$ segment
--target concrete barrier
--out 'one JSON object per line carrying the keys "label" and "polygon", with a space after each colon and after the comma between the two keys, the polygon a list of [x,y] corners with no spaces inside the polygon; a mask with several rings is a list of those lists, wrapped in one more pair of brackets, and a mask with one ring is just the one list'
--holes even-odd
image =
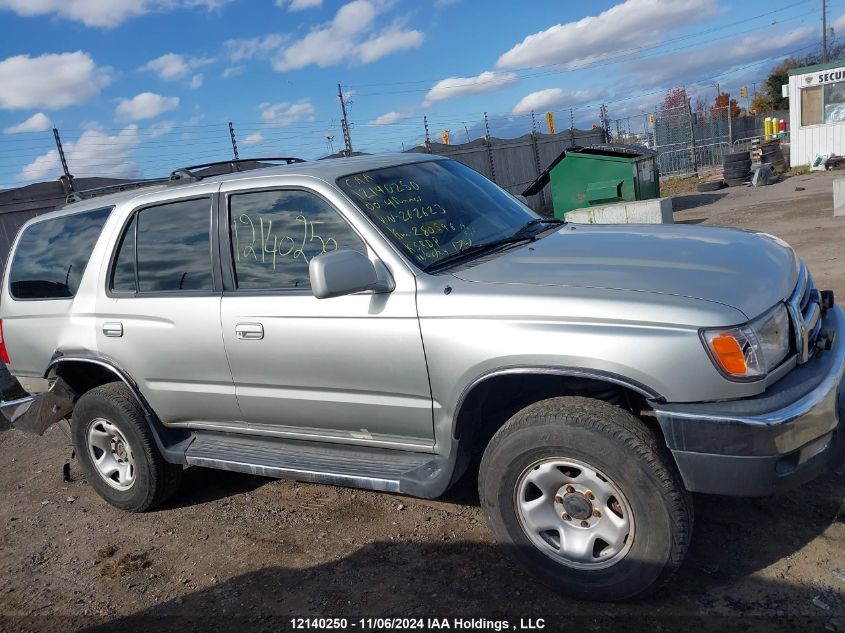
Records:
{"label": "concrete barrier", "polygon": [[841,178],[833,180],[833,212],[834,216],[845,216],[845,178]]}
{"label": "concrete barrier", "polygon": [[600,205],[573,210],[566,213],[565,217],[567,221],[578,223],[593,224],[632,224],[636,223],[653,224],[673,224],[673,207],[671,198],[660,198],[648,200]]}

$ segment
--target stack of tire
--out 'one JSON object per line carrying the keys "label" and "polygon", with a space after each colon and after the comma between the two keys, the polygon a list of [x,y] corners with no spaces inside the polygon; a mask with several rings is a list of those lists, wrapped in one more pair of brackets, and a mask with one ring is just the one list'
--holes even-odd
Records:
{"label": "stack of tire", "polygon": [[725,183],[730,187],[742,185],[750,179],[751,175],[751,157],[749,151],[745,151],[726,154],[723,161],[724,179]]}
{"label": "stack of tire", "polygon": [[786,169],[785,158],[782,151],[781,145],[778,139],[763,142],[760,147],[761,151],[761,164],[770,163],[776,173],[783,173]]}

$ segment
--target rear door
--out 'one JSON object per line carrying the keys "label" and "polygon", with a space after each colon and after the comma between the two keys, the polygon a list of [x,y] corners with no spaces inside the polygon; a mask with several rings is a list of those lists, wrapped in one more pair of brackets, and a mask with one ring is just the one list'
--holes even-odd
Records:
{"label": "rear door", "polygon": [[243,426],[223,345],[220,321],[221,285],[213,194],[219,185],[209,185],[194,188],[181,196],[135,208],[122,225],[117,248],[112,256],[106,281],[106,293],[99,298],[97,336],[99,350],[125,367],[136,381],[144,395],[165,424],[191,426],[238,428]]}

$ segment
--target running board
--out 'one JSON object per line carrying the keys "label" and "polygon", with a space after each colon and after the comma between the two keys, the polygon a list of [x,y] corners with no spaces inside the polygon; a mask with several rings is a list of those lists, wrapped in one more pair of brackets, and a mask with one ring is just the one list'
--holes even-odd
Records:
{"label": "running board", "polygon": [[422,497],[432,497],[441,494],[439,480],[447,474],[443,470],[451,460],[425,453],[320,442],[302,441],[224,433],[200,432],[185,452],[186,464],[271,477],[391,492],[399,492]]}

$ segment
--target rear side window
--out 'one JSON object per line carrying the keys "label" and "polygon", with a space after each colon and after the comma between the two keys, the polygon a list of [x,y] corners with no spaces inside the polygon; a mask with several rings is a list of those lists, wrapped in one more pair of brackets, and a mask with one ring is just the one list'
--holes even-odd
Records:
{"label": "rear side window", "polygon": [[13,297],[19,299],[67,299],[75,296],[93,248],[112,209],[106,208],[40,221],[25,229],[18,243],[10,270],[10,290]]}
{"label": "rear side window", "polygon": [[110,287],[115,292],[143,293],[166,292],[209,291],[213,288],[210,232],[211,224],[211,198],[181,201],[143,208],[136,213],[123,236],[114,261]]}

